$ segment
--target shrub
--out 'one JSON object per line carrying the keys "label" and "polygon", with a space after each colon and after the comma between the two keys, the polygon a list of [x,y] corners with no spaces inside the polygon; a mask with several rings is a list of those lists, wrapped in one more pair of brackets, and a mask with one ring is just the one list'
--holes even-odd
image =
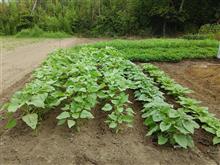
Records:
{"label": "shrub", "polygon": [[46,32],[42,30],[42,29],[37,26],[33,27],[35,28],[29,29],[25,29],[21,31],[16,34],[16,37],[21,38],[36,38],[40,37],[45,38],[63,38],[70,37],[70,35],[64,32]]}
{"label": "shrub", "polygon": [[202,34],[207,34],[214,33],[212,34],[219,33],[220,31],[220,24],[206,24],[202,26],[201,26],[199,30],[199,33]]}
{"label": "shrub", "polygon": [[183,39],[192,40],[201,40],[210,39],[214,39],[214,35],[212,34],[187,34],[182,37]]}

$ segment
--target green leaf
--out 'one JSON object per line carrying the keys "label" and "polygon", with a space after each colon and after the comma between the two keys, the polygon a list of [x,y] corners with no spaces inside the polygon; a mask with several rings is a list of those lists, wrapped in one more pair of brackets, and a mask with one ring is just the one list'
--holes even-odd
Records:
{"label": "green leaf", "polygon": [[70,116],[72,116],[72,118],[77,119],[80,117],[80,113],[74,113]]}
{"label": "green leaf", "polygon": [[22,119],[27,125],[33,129],[35,129],[37,125],[38,121],[38,115],[35,113],[31,114],[29,114],[22,117]]}
{"label": "green leaf", "polygon": [[160,128],[162,132],[166,131],[167,130],[171,127],[171,123],[161,122],[160,124]]}
{"label": "green leaf", "polygon": [[56,117],[56,119],[60,120],[63,119],[69,118],[70,116],[69,112],[62,112],[61,114]]}
{"label": "green leaf", "polygon": [[208,132],[213,134],[217,134],[216,133],[215,129],[212,128],[206,125],[202,125],[202,128]]}
{"label": "green leaf", "polygon": [[156,122],[158,122],[162,120],[163,118],[163,117],[160,113],[156,113],[154,114],[153,115],[153,120]]}
{"label": "green leaf", "polygon": [[219,129],[216,133],[216,134],[220,139],[220,131]]}
{"label": "green leaf", "polygon": [[44,108],[45,106],[45,104],[44,103],[48,95],[47,93],[43,94],[39,94],[31,97],[31,101],[27,103],[29,104],[27,105],[34,105],[35,107]]}
{"label": "green leaf", "polygon": [[110,126],[108,127],[113,129],[117,127],[117,123],[116,122],[112,122],[108,125]]}
{"label": "green leaf", "polygon": [[168,112],[170,113],[168,114],[170,118],[175,118],[179,117],[179,115],[177,111],[172,109]]}
{"label": "green leaf", "polygon": [[193,123],[187,120],[184,120],[183,123],[184,128],[189,131],[189,132],[193,134],[194,132],[194,127]]}
{"label": "green leaf", "polygon": [[214,137],[213,139],[213,143],[214,145],[220,143],[220,137]]}
{"label": "green leaf", "polygon": [[71,128],[77,123],[73,120],[67,120],[68,127]]}
{"label": "green leaf", "polygon": [[158,144],[161,145],[166,144],[168,140],[168,138],[163,136],[164,135],[160,135],[158,138]]}
{"label": "green leaf", "polygon": [[63,125],[66,121],[66,119],[62,119],[60,120],[59,120],[57,124],[58,126]]}
{"label": "green leaf", "polygon": [[102,109],[102,110],[108,112],[106,111],[111,111],[112,110],[112,106],[109,104],[105,104],[105,105]]}
{"label": "green leaf", "polygon": [[181,147],[186,148],[187,148],[188,140],[187,141],[187,136],[182,134],[174,134],[174,136],[173,136],[177,144],[179,144]]}
{"label": "green leaf", "polygon": [[80,115],[81,116],[79,117],[84,119],[85,118],[90,119],[94,118],[94,117],[91,112],[84,110],[83,110]]}
{"label": "green leaf", "polygon": [[150,136],[155,132],[158,130],[159,126],[157,125],[152,128],[150,130],[146,135],[146,136]]}
{"label": "green leaf", "polygon": [[14,119],[10,119],[7,123],[5,127],[6,129],[10,129],[16,126],[16,120]]}
{"label": "green leaf", "polygon": [[9,104],[7,109],[9,113],[10,112],[14,112],[13,113],[17,111],[18,108],[20,108],[19,104],[15,103],[13,103],[13,102]]}

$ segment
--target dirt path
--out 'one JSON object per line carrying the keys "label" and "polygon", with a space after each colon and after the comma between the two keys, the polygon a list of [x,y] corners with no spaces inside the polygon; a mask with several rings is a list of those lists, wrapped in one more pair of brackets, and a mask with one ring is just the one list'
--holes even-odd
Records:
{"label": "dirt path", "polygon": [[4,96],[4,98],[7,97],[5,94],[9,95],[8,94],[13,92],[19,88],[19,84],[23,83],[21,82],[26,82],[29,77],[29,75],[34,69],[40,65],[42,61],[46,58],[48,53],[53,51],[55,49],[68,47],[80,44],[89,43],[100,41],[102,40],[100,39],[76,38],[68,38],[70,39],[56,40],[47,40],[37,43],[35,43],[24,46],[19,47],[12,51],[7,51],[3,50],[1,58],[0,71],[0,98]]}

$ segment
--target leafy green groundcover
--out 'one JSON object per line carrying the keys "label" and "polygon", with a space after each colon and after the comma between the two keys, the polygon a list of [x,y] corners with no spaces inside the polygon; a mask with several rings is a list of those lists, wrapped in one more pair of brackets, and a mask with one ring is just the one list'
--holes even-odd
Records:
{"label": "leafy green groundcover", "polygon": [[130,60],[135,61],[141,62],[156,61],[180,61],[184,59],[199,59],[216,58],[216,57],[218,50],[218,41],[212,40],[195,40],[173,39],[146,39],[144,40],[115,40],[107,42],[102,42],[90,45],[91,47],[102,48],[109,46],[113,47],[120,51],[123,57]]}
{"label": "leafy green groundcover", "polygon": [[[168,80],[159,80],[156,78],[157,74],[153,74],[151,67],[145,67],[152,75],[148,76],[143,73],[143,69],[132,63],[132,62],[121,57],[120,52],[112,48],[90,48],[86,47],[81,49],[66,49],[57,51],[51,54],[41,67],[37,69],[33,75],[33,80],[29,83],[20,91],[16,92],[9,102],[2,107],[3,114],[1,118],[8,121],[4,128],[10,128],[14,127],[19,119],[14,117],[15,113],[19,112],[21,119],[34,130],[45,113],[61,109],[60,114],[56,117],[58,121],[58,125],[66,124],[70,128],[77,128],[81,120],[88,120],[94,118],[93,111],[98,103],[105,103],[100,110],[107,112],[106,124],[117,132],[125,126],[131,127],[135,113],[131,107],[127,92],[129,90],[133,90],[135,94],[135,98],[143,104],[142,117],[147,128],[147,136],[152,136],[158,140],[158,144],[162,145],[168,143],[172,145],[178,145],[185,148],[194,146],[193,139],[194,130],[200,127],[207,131],[215,134],[214,144],[219,143],[219,125],[220,121],[212,116],[206,109],[202,108],[201,113],[197,112],[199,108],[187,107],[189,100],[181,99],[189,90],[176,84],[173,89],[164,85]],[[167,91],[175,96],[177,101],[181,104],[182,108],[175,109],[173,105],[166,102],[164,95],[158,86],[162,86]],[[215,119],[215,123],[210,122],[211,119]]]}

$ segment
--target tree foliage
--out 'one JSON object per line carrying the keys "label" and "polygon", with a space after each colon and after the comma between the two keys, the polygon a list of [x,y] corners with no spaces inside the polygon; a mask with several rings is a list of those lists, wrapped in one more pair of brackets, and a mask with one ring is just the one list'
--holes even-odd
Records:
{"label": "tree foliage", "polygon": [[219,21],[220,13],[220,0],[194,0],[192,1],[186,0],[110,0],[30,0],[20,1],[20,0],[0,1],[0,33],[9,35],[10,34],[15,34],[23,29],[32,28],[35,24],[46,31],[63,31],[71,34],[74,33],[79,33],[87,35],[124,35],[151,34],[162,35],[180,32],[192,32],[197,31],[200,26],[210,23],[216,23]]}

